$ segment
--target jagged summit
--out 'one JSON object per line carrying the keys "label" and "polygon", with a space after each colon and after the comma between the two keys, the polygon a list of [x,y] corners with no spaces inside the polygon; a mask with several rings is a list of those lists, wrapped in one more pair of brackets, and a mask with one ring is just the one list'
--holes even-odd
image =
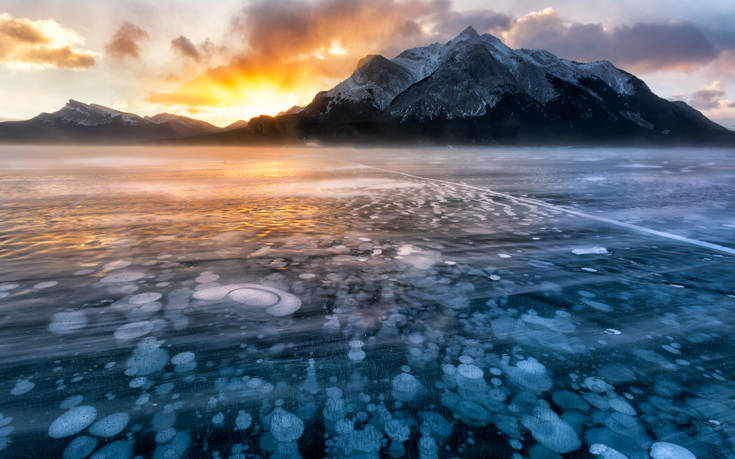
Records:
{"label": "jagged summit", "polygon": [[468,26],[459,34],[451,41],[471,40],[481,37],[478,33],[472,26]]}
{"label": "jagged summit", "polygon": [[[642,80],[604,60],[585,63],[560,58],[545,50],[513,49],[491,34],[480,35],[474,28],[468,27],[450,41],[406,50],[391,60],[379,55],[370,55],[360,60],[354,73],[331,90],[319,93],[300,115],[309,127],[318,126],[319,137],[333,130],[328,126],[339,126],[340,136],[351,126],[349,135],[380,136],[375,129],[390,126],[391,135],[427,136],[482,143],[499,141],[533,139],[537,141],[554,138],[599,140],[610,139],[639,139],[667,141],[671,139],[697,138],[706,140],[728,136],[732,134],[687,105],[673,104],[654,95]],[[372,123],[371,132],[362,132]]]}

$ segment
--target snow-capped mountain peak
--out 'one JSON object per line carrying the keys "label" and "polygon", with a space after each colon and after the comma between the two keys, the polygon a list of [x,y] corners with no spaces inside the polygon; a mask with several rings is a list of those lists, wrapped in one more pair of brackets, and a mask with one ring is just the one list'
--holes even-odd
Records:
{"label": "snow-capped mountain peak", "polygon": [[[524,94],[541,104],[547,104],[559,96],[554,78],[579,87],[594,97],[599,97],[596,91],[579,82],[590,79],[598,81],[619,95],[631,95],[635,90],[634,77],[606,61],[583,63],[562,59],[545,50],[512,49],[495,36],[488,34],[479,35],[475,29],[469,27],[445,44],[437,43],[407,50],[390,60],[378,55],[367,56],[360,61],[355,72],[346,80],[331,90],[317,96],[320,113],[328,113],[341,103],[370,105],[370,110],[387,111],[393,116],[402,119],[409,117],[429,118],[460,118],[482,115],[507,94]],[[452,84],[459,77],[463,82],[462,94],[452,94]],[[416,93],[422,91],[417,87],[431,84],[432,90],[418,101]],[[316,107],[310,107],[305,113],[313,113]],[[444,85],[436,81],[444,78]],[[408,99],[417,102],[407,104]],[[437,97],[437,91],[443,95]],[[464,100],[460,105],[458,99]]]}
{"label": "snow-capped mountain peak", "polygon": [[105,125],[111,123],[113,119],[118,118],[122,121],[129,124],[136,124],[143,120],[140,116],[130,113],[123,112],[96,104],[87,104],[72,99],[59,111],[52,113],[43,113],[36,118],[47,123],[60,123],[83,126],[96,126]]}
{"label": "snow-capped mountain peak", "polygon": [[[583,63],[561,58],[545,50],[531,49],[512,49],[495,36],[488,34],[479,35],[473,28],[469,27],[449,41],[406,50],[390,60],[378,55],[366,56],[349,78],[328,91],[319,93],[294,122],[302,122],[320,136],[333,135],[337,139],[361,136],[371,138],[381,135],[397,138],[411,137],[483,142],[507,139],[594,139],[625,136],[666,141],[675,137],[693,138],[691,126],[718,139],[728,137],[723,129],[689,106],[673,104],[656,96],[641,80],[605,61]],[[291,126],[293,132],[300,132],[306,128]],[[287,127],[270,128],[284,133]]]}

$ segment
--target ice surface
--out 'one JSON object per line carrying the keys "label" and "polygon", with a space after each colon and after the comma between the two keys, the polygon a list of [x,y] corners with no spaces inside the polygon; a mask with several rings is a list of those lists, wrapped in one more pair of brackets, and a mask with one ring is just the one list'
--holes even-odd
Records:
{"label": "ice surface", "polygon": [[[69,168],[63,181],[54,170],[33,176],[34,188],[50,194],[39,200],[20,195],[15,186],[0,187],[15,211],[0,206],[7,237],[0,258],[3,320],[0,377],[8,401],[0,418],[0,449],[14,457],[88,457],[92,454],[150,457],[446,457],[557,458],[561,455],[646,458],[661,441],[681,446],[700,458],[733,449],[732,368],[722,364],[732,352],[732,254],[722,250],[732,239],[733,162],[715,151],[631,151],[557,149],[419,149],[420,156],[401,150],[341,151],[339,167],[319,149],[278,155],[278,160],[242,158],[105,176],[104,188]],[[55,219],[54,238],[36,250],[44,216],[74,202],[82,194],[90,198]],[[63,414],[86,407],[100,411],[87,421]],[[59,284],[42,290],[31,288],[42,280]],[[616,167],[637,162],[658,168]]]}

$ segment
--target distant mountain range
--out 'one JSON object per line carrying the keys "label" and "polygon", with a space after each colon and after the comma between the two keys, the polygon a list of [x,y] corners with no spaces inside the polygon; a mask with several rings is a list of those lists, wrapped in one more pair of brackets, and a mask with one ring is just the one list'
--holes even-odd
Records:
{"label": "distant mountain range", "polygon": [[94,105],[87,105],[72,101],[58,113],[40,115],[28,121],[0,123],[0,139],[7,141],[41,141],[45,140],[92,141],[110,139],[121,141],[161,141],[246,144],[323,142],[332,143],[581,144],[660,144],[735,145],[735,133],[711,121],[698,111],[681,101],[672,102],[656,96],[643,81],[605,61],[583,63],[562,59],[544,50],[512,49],[490,34],[480,35],[471,27],[448,42],[407,50],[391,60],[379,55],[371,55],[360,60],[354,73],[331,90],[318,93],[307,107],[294,107],[274,117],[262,116],[221,129],[203,122],[167,114],[144,118]]}
{"label": "distant mountain range", "polygon": [[239,121],[225,128],[220,128],[203,121],[166,113],[145,117],[112,109],[99,105],[82,103],[71,99],[62,109],[53,113],[43,113],[29,120],[23,121],[10,121],[0,123],[0,141],[7,143],[13,142],[24,143],[105,143],[109,142],[122,143],[137,143],[156,140],[185,138],[246,127],[248,122]]}

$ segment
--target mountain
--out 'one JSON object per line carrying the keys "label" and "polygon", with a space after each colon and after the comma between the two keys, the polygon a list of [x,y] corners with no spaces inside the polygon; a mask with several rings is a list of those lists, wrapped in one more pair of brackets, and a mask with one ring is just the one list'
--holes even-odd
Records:
{"label": "mountain", "polygon": [[286,115],[297,114],[303,111],[304,107],[296,105],[293,106],[287,110],[279,112],[276,116],[281,116]]}
{"label": "mountain", "polygon": [[545,50],[511,49],[491,34],[479,35],[473,28],[469,28],[445,44],[438,43],[405,51],[393,59],[372,55],[362,58],[352,76],[329,91],[321,92],[302,110],[280,116],[254,118],[242,129],[190,139],[195,142],[251,143],[320,141],[325,142],[507,144],[627,144],[735,144],[735,133],[711,121],[684,102],[671,102],[656,96],[643,81],[605,61],[584,63],[561,59]]}
{"label": "mountain", "polygon": [[248,122],[249,121],[241,120],[237,120],[222,129],[226,131],[230,130],[243,128],[247,126]]}
{"label": "mountain", "polygon": [[0,142],[19,142],[48,143],[52,142],[95,143],[104,142],[133,143],[161,139],[172,139],[213,133],[221,129],[206,122],[181,116],[164,113],[150,117],[142,117],[135,114],[118,111],[99,105],[82,103],[71,99],[62,109],[53,113],[43,113],[29,120],[4,122],[0,123]]}
{"label": "mountain", "polygon": [[512,49],[490,34],[479,35],[471,26],[450,41],[408,50],[391,59],[378,55],[369,55],[359,61],[353,75],[330,90],[318,93],[307,107],[295,106],[273,117],[262,116],[218,128],[205,122],[166,113],[147,117],[72,100],[58,112],[41,114],[28,121],[0,122],[0,142],[52,142],[125,143],[148,142],[255,144],[320,142],[333,143],[522,144],[588,144],[735,145],[735,133],[711,121],[698,111],[681,101],[672,102],[656,96],[643,81],[605,61],[585,63],[562,59],[544,50]]}

